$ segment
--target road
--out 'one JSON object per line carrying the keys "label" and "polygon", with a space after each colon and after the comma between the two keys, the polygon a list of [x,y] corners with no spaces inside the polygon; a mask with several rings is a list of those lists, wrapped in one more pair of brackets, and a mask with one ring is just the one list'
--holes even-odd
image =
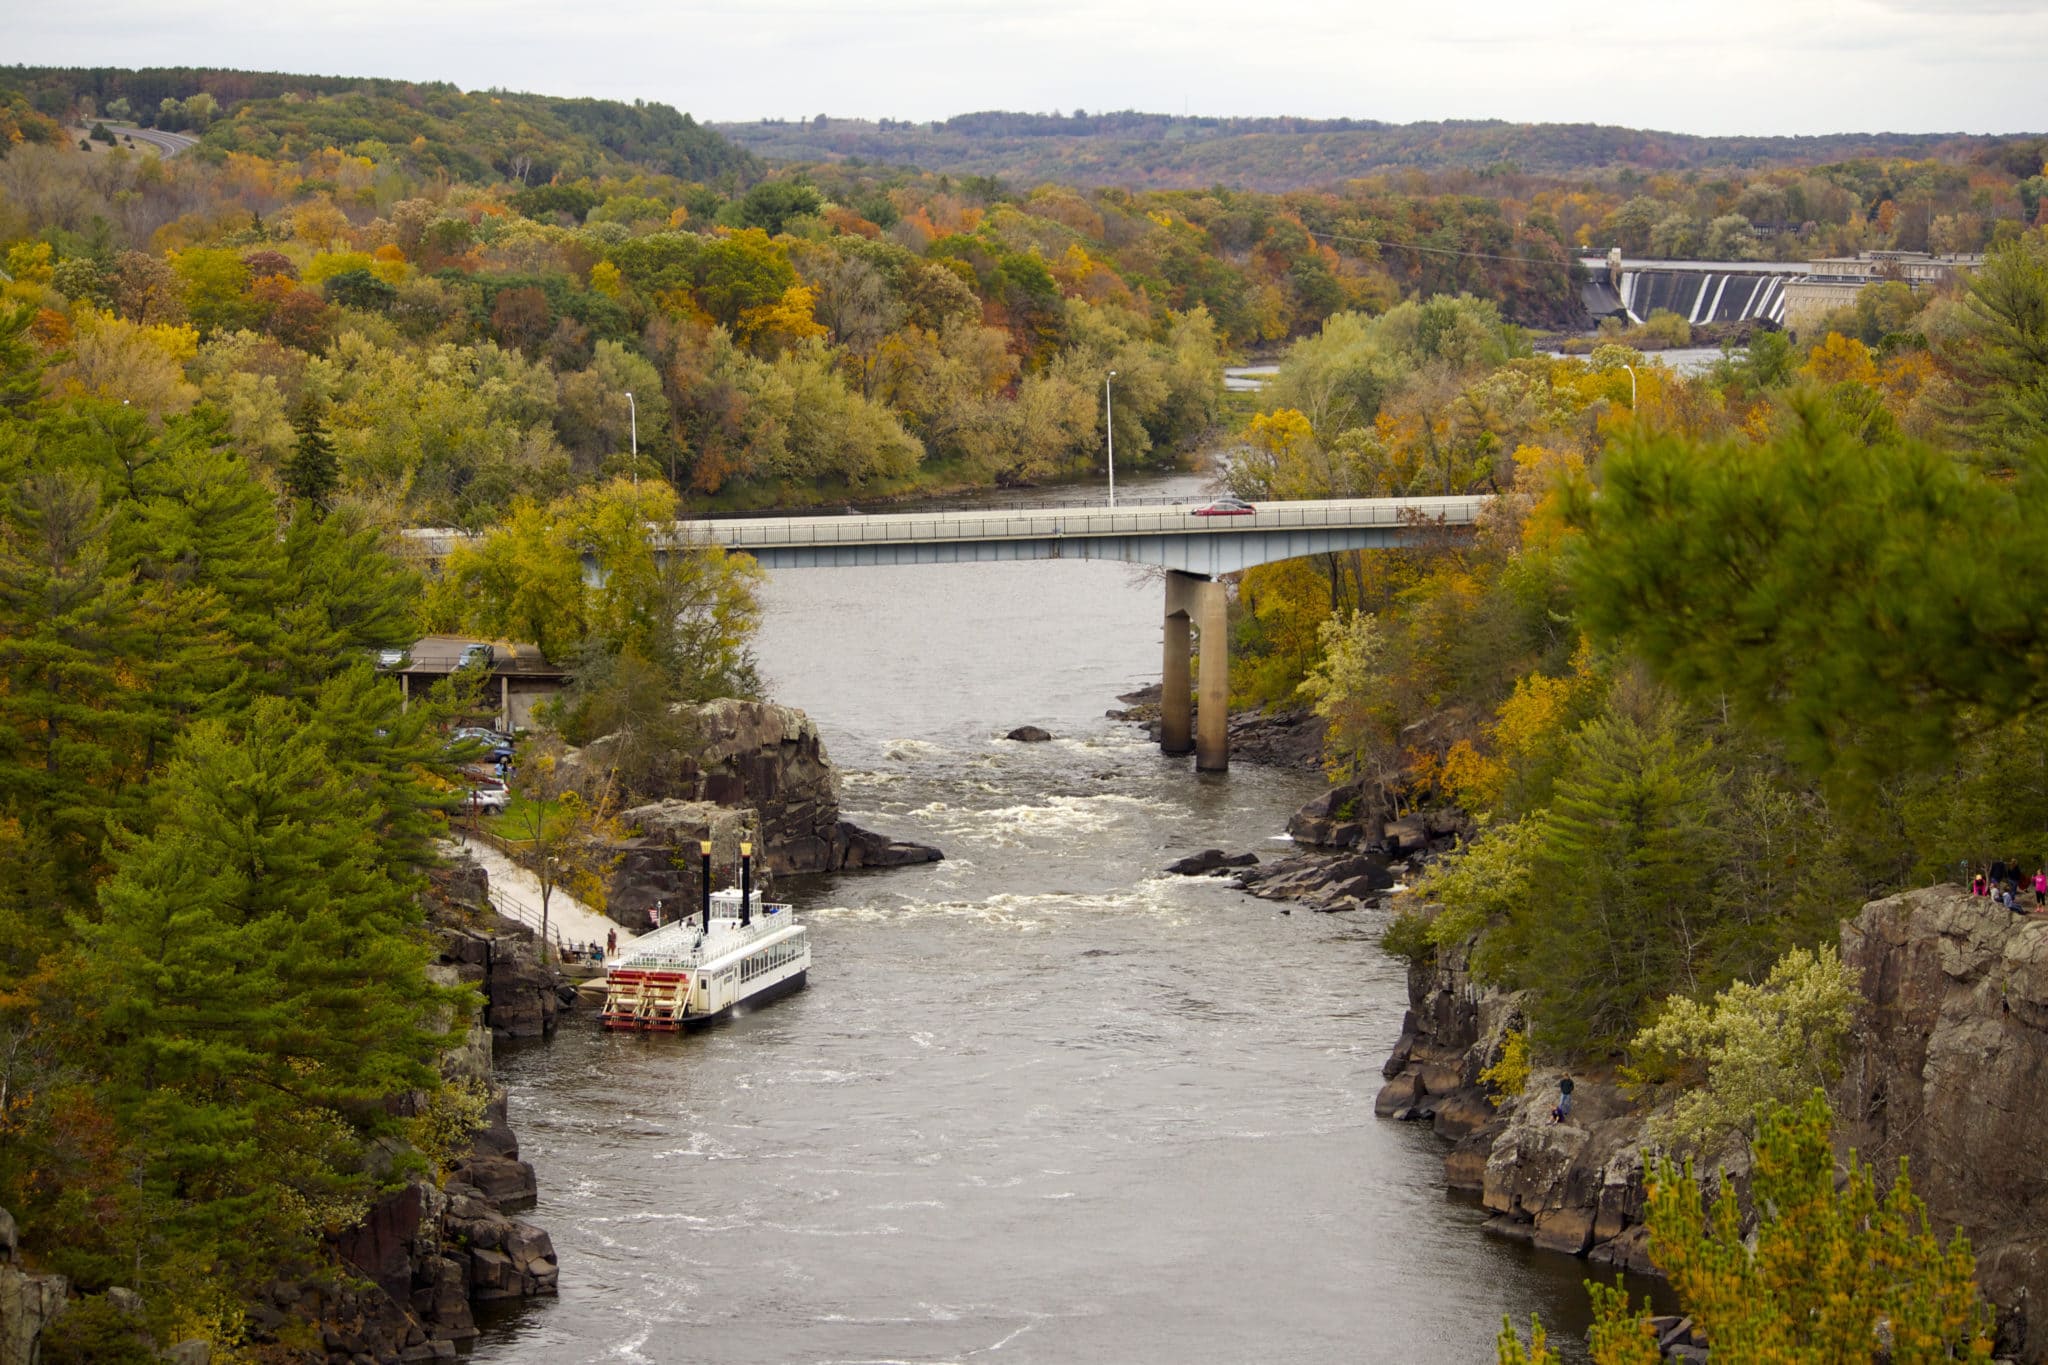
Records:
{"label": "road", "polygon": [[129,138],[156,147],[162,157],[174,156],[195,145],[199,139],[189,135],[152,129],[143,129],[127,125],[107,124],[108,128],[118,136]]}

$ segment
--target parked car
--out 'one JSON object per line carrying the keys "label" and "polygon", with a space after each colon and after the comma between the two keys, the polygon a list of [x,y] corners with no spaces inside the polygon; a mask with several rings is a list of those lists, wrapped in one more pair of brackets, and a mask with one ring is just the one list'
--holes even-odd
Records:
{"label": "parked car", "polygon": [[1196,516],[1230,516],[1255,514],[1257,510],[1253,504],[1233,496],[1225,496],[1192,510],[1190,514]]}
{"label": "parked car", "polygon": [[466,669],[474,666],[488,669],[494,666],[495,660],[494,647],[487,643],[475,643],[464,647],[459,657],[457,665],[458,670]]}
{"label": "parked car", "polygon": [[377,651],[377,667],[385,670],[404,669],[410,662],[410,653],[408,647],[385,647]]}
{"label": "parked car", "polygon": [[484,753],[491,761],[510,760],[514,753],[514,742],[509,736],[487,727],[460,727],[450,734],[450,747],[468,744],[480,745]]}
{"label": "parked car", "polygon": [[509,790],[501,783],[481,783],[468,788],[465,795],[466,802],[470,809],[479,813],[502,813],[507,809],[509,802]]}

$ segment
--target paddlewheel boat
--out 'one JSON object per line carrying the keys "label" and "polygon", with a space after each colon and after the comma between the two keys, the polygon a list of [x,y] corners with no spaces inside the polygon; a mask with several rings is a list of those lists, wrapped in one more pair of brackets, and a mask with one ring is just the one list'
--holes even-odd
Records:
{"label": "paddlewheel boat", "polygon": [[741,844],[741,886],[711,893],[711,845],[702,843],[702,912],[661,926],[636,940],[608,969],[602,1019],[605,1028],[670,1033],[712,1022],[740,1006],[764,1003],[805,985],[810,960],[809,934],[788,904],[757,901],[752,887],[751,844]]}

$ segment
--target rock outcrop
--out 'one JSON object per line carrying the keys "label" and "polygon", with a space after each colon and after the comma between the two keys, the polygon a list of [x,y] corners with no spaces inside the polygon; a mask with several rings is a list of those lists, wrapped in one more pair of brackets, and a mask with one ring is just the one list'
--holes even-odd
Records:
{"label": "rock outcrop", "polygon": [[1376,1115],[1397,1120],[1427,1121],[1451,1146],[1444,1161],[1447,1186],[1477,1193],[1494,1216],[1486,1226],[1489,1233],[1649,1273],[1641,1227],[1646,1156],[1643,1116],[1609,1079],[1576,1074],[1571,1116],[1559,1123],[1549,1121],[1561,1072],[1534,1073],[1519,1096],[1497,1097],[1480,1081],[1481,1071],[1499,1060],[1507,1033],[1519,1025],[1516,996],[1473,986],[1463,950],[1442,952],[1434,965],[1409,969],[1409,1007],[1400,1037],[1382,1072],[1387,1078],[1375,1101]]}
{"label": "rock outcrop", "polygon": [[[622,874],[609,905],[614,919],[641,928],[655,899],[689,895],[695,880],[666,876],[659,864],[679,858],[694,868],[696,841],[710,837],[724,849],[734,813],[747,811],[763,869],[770,874],[823,872],[936,861],[944,855],[935,847],[887,839],[841,819],[837,778],[814,722],[800,710],[765,702],[721,698],[693,709],[694,746],[657,780],[641,783],[648,801],[622,813],[623,822],[640,830],[639,842],[622,845]],[[599,739],[586,748],[581,762],[602,762],[610,739]]]}
{"label": "rock outcrop", "polygon": [[66,1307],[67,1281],[63,1276],[30,1274],[11,1264],[0,1265],[0,1365],[33,1365],[37,1358],[38,1340],[43,1330]]}
{"label": "rock outcrop", "polygon": [[[1958,1226],[1973,1242],[1981,1287],[2012,1323],[2048,1306],[2048,1233],[2037,1198],[2048,1155],[2048,918],[2014,914],[1953,886],[1920,889],[1871,903],[1841,929],[1842,960],[1860,978],[1863,997],[1836,1100],[1838,1143],[1855,1148],[1883,1180],[1907,1157],[1913,1189],[1925,1201],[1939,1233]],[[2023,1333],[2015,1357],[2028,1362],[2048,1361],[2048,1332]]]}
{"label": "rock outcrop", "polygon": [[1289,819],[1288,832],[1298,845],[1326,849],[1358,850],[1390,859],[1419,858],[1449,850],[1471,834],[1474,825],[1464,812],[1449,806],[1397,816],[1386,810],[1380,796],[1361,781],[1337,787],[1305,804]]}
{"label": "rock outcrop", "polygon": [[[2033,1365],[2048,1363],[2048,1334],[2026,1330],[2031,1305],[2048,1293],[2048,1237],[2034,1199],[2048,1149],[2048,918],[2014,914],[1953,886],[1918,890],[1870,903],[1841,929],[1842,958],[1860,982],[1862,997],[1836,1095],[1837,1146],[1854,1149],[1886,1180],[1902,1155],[1939,1234],[1959,1227],[1973,1242],[1982,1291],[2000,1310],[2000,1354]],[[1646,1169],[1657,1159],[1644,1115],[1604,1077],[1575,1074],[1574,1109],[1564,1122],[1549,1122],[1559,1074],[1543,1071],[1497,1109],[1477,1080],[1515,1021],[1514,997],[1474,988],[1461,953],[1447,952],[1431,967],[1410,969],[1410,1006],[1375,1106],[1382,1117],[1429,1122],[1451,1145],[1444,1164],[1447,1185],[1477,1192],[1494,1215],[1486,1230],[1603,1263],[1652,1274],[1642,1226]],[[1703,1182],[1710,1196],[1721,1181],[1748,1182],[1748,1153],[1738,1145],[1706,1163]],[[1674,1335],[1674,1358],[1694,1348]]]}

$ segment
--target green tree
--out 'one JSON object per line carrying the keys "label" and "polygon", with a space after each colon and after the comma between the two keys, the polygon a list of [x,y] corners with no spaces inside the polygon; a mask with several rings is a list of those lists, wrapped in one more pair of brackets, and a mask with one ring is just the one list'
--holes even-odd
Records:
{"label": "green tree", "polygon": [[1676,707],[1652,697],[1635,706],[1596,717],[1574,736],[1569,759],[1530,853],[1527,892],[1482,944],[1474,965],[1484,975],[1527,991],[1535,1039],[1551,1052],[1601,1051],[1627,1040],[1654,1001],[1713,979],[1714,878],[1725,854],[1719,821],[1725,798],[1711,745],[1686,733]]}
{"label": "green tree", "polygon": [[1682,693],[1729,701],[1796,760],[1817,769],[1864,780],[1944,761],[1964,736],[2048,705],[2048,584],[2007,568],[2048,557],[2048,513],[2041,484],[1991,485],[1927,446],[1895,440],[1866,445],[1848,436],[1825,406],[1801,400],[1770,439],[1760,444],[1629,433],[1608,450],[1597,495],[1581,488],[1572,514],[1586,532],[1570,571],[1582,619],[1597,636],[1623,641]]}
{"label": "green tree", "polygon": [[135,590],[111,563],[108,517],[94,482],[70,470],[28,476],[13,488],[0,508],[0,731],[0,808],[37,833],[63,871],[62,890],[80,898],[97,864],[105,820],[124,785],[141,776],[137,765],[153,720],[123,692],[122,660],[136,656],[139,631]]}
{"label": "green tree", "polygon": [[[727,556],[718,547],[658,541],[675,519],[676,497],[665,485],[615,480],[544,505],[521,501],[502,525],[451,552],[428,604],[429,616],[445,626],[536,643],[548,657],[563,660],[632,653],[667,673],[671,698],[688,699],[752,691],[755,685],[747,646],[759,613],[752,589],[760,571],[749,560]],[[586,582],[585,557],[604,568],[600,582]]]}
{"label": "green tree", "polygon": [[428,956],[413,880],[382,863],[376,798],[350,781],[296,704],[262,699],[242,729],[201,721],[182,741],[151,796],[148,834],[124,839],[94,918],[79,923],[79,983],[119,981],[94,1020],[92,1048],[115,1113],[132,1137],[142,1191],[156,1214],[147,1236],[159,1258],[169,1247],[195,1251],[240,1287],[268,1277],[325,1228],[346,1225],[398,1176],[368,1160],[372,1143],[399,1130],[388,1098],[438,1084],[433,1059],[450,1039],[438,1023],[452,998],[425,978]]}
{"label": "green tree", "polygon": [[1631,1045],[1638,1075],[1675,1091],[1674,1104],[1657,1126],[1660,1139],[1693,1148],[1705,1147],[1732,1134],[1752,1136],[1759,1117],[1833,1083],[1840,1075],[1840,1055],[1858,997],[1855,984],[1832,946],[1824,945],[1816,952],[1795,948],[1779,961],[1761,985],[1736,980],[1706,1004],[1675,995],[1654,1022],[1637,1034]]}
{"label": "green tree", "polygon": [[339,465],[332,440],[324,429],[320,412],[309,402],[301,405],[291,420],[297,441],[283,471],[286,491],[292,499],[304,502],[317,513],[323,511],[339,483]]}
{"label": "green tree", "polygon": [[1994,249],[1972,279],[1948,326],[1929,328],[1935,356],[1957,386],[1957,397],[1945,406],[1957,436],[1993,469],[2041,468],[2048,448],[2048,231],[2035,231]]}

